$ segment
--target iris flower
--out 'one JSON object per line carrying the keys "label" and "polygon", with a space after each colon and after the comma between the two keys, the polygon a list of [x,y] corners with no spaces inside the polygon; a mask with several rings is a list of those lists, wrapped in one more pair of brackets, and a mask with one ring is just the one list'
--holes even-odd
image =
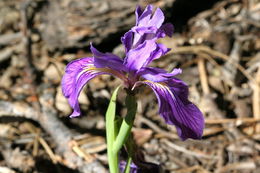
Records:
{"label": "iris flower", "polygon": [[103,53],[94,48],[92,44],[90,48],[93,55],[92,57],[87,57],[75,60],[71,62],[67,65],[65,73],[62,80],[62,88],[64,96],[68,99],[70,105],[74,110],[70,117],[76,117],[81,114],[78,99],[79,95],[84,85],[96,76],[107,74],[112,75],[119,78],[123,81],[125,88],[131,91],[143,84],[149,86],[154,92],[158,100],[159,106],[159,113],[166,123],[171,125],[175,125],[178,134],[182,140],[189,138],[196,139],[200,139],[202,135],[204,126],[204,119],[200,110],[192,103],[188,99],[188,85],[174,76],[181,73],[181,69],[174,69],[173,71],[169,72],[159,68],[151,67],[149,65],[152,61],[159,58],[167,53],[170,49],[162,44],[155,42],[160,38],[167,36],[171,37],[173,32],[173,26],[170,24],[163,24],[164,20],[164,15],[160,8],[158,8],[153,12],[153,5],[149,5],[143,10],[138,6],[135,12],[136,16],[136,25],[129,30],[121,39],[122,43],[125,48],[125,58],[123,59],[111,53]]}

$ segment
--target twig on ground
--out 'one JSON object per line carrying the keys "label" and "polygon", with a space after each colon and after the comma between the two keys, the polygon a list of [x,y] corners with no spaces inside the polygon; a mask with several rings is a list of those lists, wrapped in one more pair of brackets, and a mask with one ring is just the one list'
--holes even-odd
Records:
{"label": "twig on ground", "polygon": [[[257,83],[253,84],[253,99],[252,103],[253,107],[253,115],[255,119],[260,119],[260,67],[259,67],[257,72],[256,73],[256,82]],[[260,124],[256,124],[256,133],[260,133]]]}
{"label": "twig on ground", "polygon": [[230,172],[230,171],[243,170],[255,170],[256,168],[256,164],[252,161],[248,161],[250,162],[239,162],[225,165],[225,166],[219,169],[219,173]]}
{"label": "twig on ground", "polygon": [[[185,54],[189,53],[198,54],[201,52],[207,53],[208,54],[214,57],[217,57],[222,59],[226,61],[228,61],[229,58],[230,57],[222,53],[212,49],[206,46],[181,46],[183,47],[178,47],[174,49],[175,50],[170,53],[175,54]],[[249,79],[250,81],[255,82],[255,79],[249,74],[247,72],[241,65],[233,62],[229,62],[232,64],[239,70],[243,73],[245,77]]]}
{"label": "twig on ground", "polygon": [[198,69],[199,71],[201,84],[203,93],[205,95],[209,94],[210,92],[208,84],[207,74],[205,66],[205,62],[204,59],[200,58],[198,60]]}
{"label": "twig on ground", "polygon": [[20,41],[23,36],[24,35],[20,32],[16,32],[18,33],[4,34],[6,35],[0,35],[0,46],[3,46],[11,44],[11,43]]}
{"label": "twig on ground", "polygon": [[200,173],[210,173],[210,172],[206,170],[202,167],[198,165],[196,165],[194,166],[185,168],[174,170],[175,173],[186,173],[190,172],[197,171]]}
{"label": "twig on ground", "polygon": [[260,122],[260,118],[256,119],[258,118],[231,118],[233,119],[229,118],[225,118],[223,119],[206,119],[205,122],[207,124],[218,124],[231,123],[236,125],[236,126],[249,123],[258,123]]}
{"label": "twig on ground", "polygon": [[184,147],[182,147],[173,143],[166,139],[162,139],[161,141],[167,145],[169,147],[175,150],[183,153],[189,155],[199,158],[208,159],[216,159],[214,160],[218,159],[218,157],[213,155],[209,155],[205,153],[201,152],[200,153],[198,152],[193,151],[189,150]]}
{"label": "twig on ground", "polygon": [[138,116],[138,121],[143,123],[150,127],[152,129],[159,134],[155,135],[158,137],[165,137],[173,139],[178,139],[178,138],[177,134],[173,134],[171,131],[170,133],[162,129],[154,123],[148,119],[142,116]]}

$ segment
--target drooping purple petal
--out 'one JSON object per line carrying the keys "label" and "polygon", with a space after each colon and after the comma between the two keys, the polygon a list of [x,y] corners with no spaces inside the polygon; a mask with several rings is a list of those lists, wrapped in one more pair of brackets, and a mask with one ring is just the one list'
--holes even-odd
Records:
{"label": "drooping purple petal", "polygon": [[147,81],[142,82],[150,86],[155,93],[157,97],[159,105],[159,113],[164,119],[167,124],[175,125],[177,130],[178,134],[182,140],[186,140],[187,138],[198,139],[202,137],[204,125],[204,119],[202,114],[200,110],[192,103],[188,99],[188,88],[186,84],[182,81],[178,79],[174,78],[174,79],[169,80],[162,83],[158,83]]}
{"label": "drooping purple petal", "polygon": [[118,71],[126,71],[126,69],[124,65],[123,64],[123,60],[117,56],[111,53],[103,53],[99,51],[96,48],[95,49],[91,43],[91,47],[90,47],[92,54],[93,52],[94,60],[94,66],[98,68],[107,68],[105,67]]}
{"label": "drooping purple petal", "polygon": [[73,61],[68,64],[66,68],[65,73],[62,79],[62,88],[63,94],[68,100],[70,105],[73,109],[73,113],[69,116],[72,118],[72,117],[76,117],[80,115],[80,109],[79,105],[78,100],[79,95],[85,84],[90,80],[98,75],[105,74],[102,72],[97,72],[94,70],[85,71],[85,70],[94,66],[92,57],[86,57],[88,58],[83,58],[76,60]]}
{"label": "drooping purple petal", "polygon": [[162,82],[168,80],[174,76],[179,74],[182,73],[182,70],[178,68],[174,69],[173,70],[173,71],[169,73],[164,70],[159,68],[149,67],[143,67],[138,73],[139,76],[141,76],[147,80],[154,82]]}

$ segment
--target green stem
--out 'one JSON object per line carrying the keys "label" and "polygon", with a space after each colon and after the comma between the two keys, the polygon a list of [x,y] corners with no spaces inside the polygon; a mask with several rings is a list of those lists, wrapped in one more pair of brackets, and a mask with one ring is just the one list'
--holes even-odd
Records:
{"label": "green stem", "polygon": [[[116,107],[116,97],[119,87],[114,91],[114,92],[111,98],[106,114],[106,132],[107,144],[107,148],[109,167],[110,173],[118,173],[119,171],[119,158],[118,160],[119,152],[120,150],[125,143],[129,136],[131,132],[131,128],[132,128],[136,112],[137,106],[136,100],[135,100],[134,96],[128,94],[125,101],[127,109],[127,114],[125,118],[123,120],[119,129],[118,129],[121,119],[115,119]],[[131,153],[128,158],[127,169],[128,173],[130,171],[130,167],[132,155]]]}
{"label": "green stem", "polygon": [[130,95],[127,95],[126,100],[127,114],[125,118],[124,118],[120,128],[119,132],[113,145],[113,151],[114,153],[118,153],[122,147],[129,136],[129,135],[131,132],[131,128],[132,128],[135,116],[137,107],[137,104],[134,96]]}
{"label": "green stem", "polygon": [[119,173],[119,169],[118,165],[119,165],[118,157],[118,153],[114,153],[113,151],[108,151],[108,155],[109,167],[110,173]]}

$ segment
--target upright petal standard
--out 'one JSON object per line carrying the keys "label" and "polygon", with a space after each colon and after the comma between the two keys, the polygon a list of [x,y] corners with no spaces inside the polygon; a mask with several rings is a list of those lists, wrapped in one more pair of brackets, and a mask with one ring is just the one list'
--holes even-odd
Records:
{"label": "upright petal standard", "polygon": [[99,51],[91,45],[91,50],[94,56],[79,59],[73,61],[67,65],[65,73],[62,80],[62,88],[64,96],[68,99],[69,103],[74,110],[70,117],[75,117],[80,115],[80,110],[78,100],[79,94],[86,83],[96,76],[105,74],[112,75],[121,79],[126,89],[131,92],[138,86],[144,84],[150,87],[154,92],[158,100],[159,106],[159,113],[166,123],[175,126],[179,135],[182,140],[189,138],[195,139],[199,139],[202,137],[204,125],[204,119],[200,110],[192,103],[188,99],[188,87],[182,80],[175,78],[176,75],[181,73],[181,69],[173,69],[173,71],[169,73],[162,69],[151,67],[148,66],[152,61],[159,58],[167,53],[170,49],[165,47],[164,45],[156,42],[159,38],[167,36],[172,36],[173,31],[173,27],[170,23],[164,24],[164,14],[158,7],[153,14],[153,5],[149,5],[143,10],[138,6],[136,10],[136,25],[127,32],[121,39],[122,42],[125,48],[125,58],[122,59],[111,53],[103,53]]}

